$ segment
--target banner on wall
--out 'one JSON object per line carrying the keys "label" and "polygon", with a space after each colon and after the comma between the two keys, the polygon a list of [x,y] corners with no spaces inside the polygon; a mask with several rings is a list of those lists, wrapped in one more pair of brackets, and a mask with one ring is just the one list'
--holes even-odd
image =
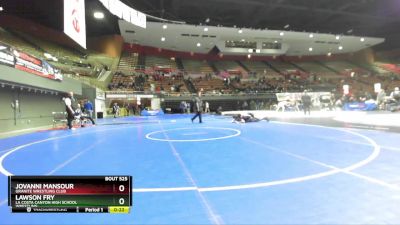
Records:
{"label": "banner on wall", "polygon": [[84,0],[64,0],[64,33],[66,34],[81,46],[86,49],[86,33],[85,10],[85,4]]}
{"label": "banner on wall", "polygon": [[11,47],[7,45],[0,43],[0,64],[5,65],[12,66],[13,68],[15,64],[15,60],[12,51]]}
{"label": "banner on wall", "polygon": [[147,19],[145,14],[130,7],[119,0],[99,0],[104,6],[106,8],[113,14],[118,17],[128,22],[140,27],[145,28],[146,28],[146,25]]}
{"label": "banner on wall", "polygon": [[58,69],[56,69],[52,66],[46,61],[37,58],[21,51],[19,51],[8,45],[0,43],[0,64],[16,68],[17,69],[23,71],[43,77],[56,80],[63,80],[63,77]]}

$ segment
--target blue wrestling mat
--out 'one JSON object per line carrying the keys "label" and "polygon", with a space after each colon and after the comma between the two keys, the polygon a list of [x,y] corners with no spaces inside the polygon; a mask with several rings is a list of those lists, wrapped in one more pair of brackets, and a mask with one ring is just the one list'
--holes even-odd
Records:
{"label": "blue wrestling mat", "polygon": [[[0,224],[173,224],[400,224],[400,134],[373,130],[361,130],[282,122],[265,122],[233,124],[230,117],[204,116],[202,124],[190,122],[191,115],[165,115],[158,117],[136,117],[98,120],[98,126],[72,130],[42,131],[0,140]],[[133,179],[133,205],[129,214],[31,214],[27,213],[13,214],[7,204],[7,179],[8,175],[131,175]]]}

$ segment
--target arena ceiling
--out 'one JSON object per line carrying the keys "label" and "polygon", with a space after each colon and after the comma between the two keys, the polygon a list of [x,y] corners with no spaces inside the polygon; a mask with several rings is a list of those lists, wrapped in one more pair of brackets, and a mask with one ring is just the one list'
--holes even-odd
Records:
{"label": "arena ceiling", "polygon": [[[203,24],[260,29],[301,31],[317,33],[326,33],[361,36],[381,37],[386,39],[385,43],[377,46],[378,49],[388,49],[400,47],[400,29],[400,1],[396,0],[196,0],[121,0],[126,4],[149,15],[169,20],[181,21],[196,25]],[[11,14],[34,20],[42,24],[62,31],[62,0],[1,0],[0,4],[4,9],[0,14]],[[107,12],[104,20],[100,21],[93,19],[92,12],[96,10],[107,11],[98,0],[86,0],[88,36],[94,36],[108,34],[119,34],[118,19]]]}
{"label": "arena ceiling", "polygon": [[386,39],[386,43],[376,47],[383,48],[400,47],[399,41],[400,39],[400,1],[396,0],[203,0],[199,1],[187,0],[125,0],[124,2],[133,7],[147,14],[167,19],[184,21],[191,24],[205,24],[208,17],[211,25],[233,26],[259,29],[286,30],[340,34],[360,36],[382,37]]}

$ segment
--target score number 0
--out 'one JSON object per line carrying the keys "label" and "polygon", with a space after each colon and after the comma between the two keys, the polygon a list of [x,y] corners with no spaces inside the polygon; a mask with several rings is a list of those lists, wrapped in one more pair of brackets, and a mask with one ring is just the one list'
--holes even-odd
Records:
{"label": "score number 0", "polygon": [[[118,189],[120,192],[124,192],[125,190],[125,186],[123,185],[119,185]],[[122,205],[124,205],[125,201],[125,199],[124,198],[120,198],[119,200],[119,204]]]}

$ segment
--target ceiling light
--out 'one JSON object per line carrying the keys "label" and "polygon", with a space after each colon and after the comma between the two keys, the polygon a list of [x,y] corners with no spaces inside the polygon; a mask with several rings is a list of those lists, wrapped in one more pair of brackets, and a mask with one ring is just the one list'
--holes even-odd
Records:
{"label": "ceiling light", "polygon": [[248,58],[250,59],[251,58],[251,54],[248,54],[247,57]]}
{"label": "ceiling light", "polygon": [[311,47],[310,46],[308,50],[311,52],[313,51],[313,48]]}
{"label": "ceiling light", "polygon": [[208,31],[208,27],[205,27],[204,30],[204,32],[207,32]]}
{"label": "ceiling light", "polygon": [[339,46],[338,49],[341,50],[343,49],[343,46]]}
{"label": "ceiling light", "polygon": [[260,49],[256,49],[256,53],[260,53],[262,51]]}
{"label": "ceiling light", "polygon": [[201,47],[201,43],[197,43],[197,47]]}
{"label": "ceiling light", "polygon": [[3,11],[4,10],[3,7],[0,6],[0,11]]}
{"label": "ceiling light", "polygon": [[312,34],[313,33],[309,34],[309,38],[313,38],[315,36]]}
{"label": "ceiling light", "polygon": [[274,43],[278,43],[277,39],[276,41],[275,39]]}
{"label": "ceiling light", "polygon": [[251,53],[253,52],[253,49],[248,49],[248,52]]}
{"label": "ceiling light", "polygon": [[245,42],[245,39],[241,39],[242,42]]}
{"label": "ceiling light", "polygon": [[208,23],[210,22],[210,18],[206,18],[205,22]]}
{"label": "ceiling light", "polygon": [[99,19],[103,19],[104,17],[104,13],[102,12],[94,12],[93,16],[95,17],[93,18]]}
{"label": "ceiling light", "polygon": [[363,42],[365,41],[365,38],[360,38],[360,41]]}
{"label": "ceiling light", "polygon": [[165,37],[161,37],[161,41],[165,42],[164,41],[167,39]]}
{"label": "ceiling light", "polygon": [[167,25],[165,23],[162,27],[163,29],[167,29]]}
{"label": "ceiling light", "polygon": [[327,56],[331,56],[332,54],[333,53],[329,52],[328,51]]}
{"label": "ceiling light", "polygon": [[336,35],[335,39],[338,40],[340,39],[340,36],[338,35]]}
{"label": "ceiling light", "polygon": [[280,36],[284,36],[284,32],[280,32],[279,36],[280,34]]}
{"label": "ceiling light", "polygon": [[238,29],[238,33],[241,33],[239,34],[243,33],[243,31],[241,28],[239,31]]}
{"label": "ceiling light", "polygon": [[290,27],[290,26],[291,25],[287,24],[283,27],[286,29]]}

